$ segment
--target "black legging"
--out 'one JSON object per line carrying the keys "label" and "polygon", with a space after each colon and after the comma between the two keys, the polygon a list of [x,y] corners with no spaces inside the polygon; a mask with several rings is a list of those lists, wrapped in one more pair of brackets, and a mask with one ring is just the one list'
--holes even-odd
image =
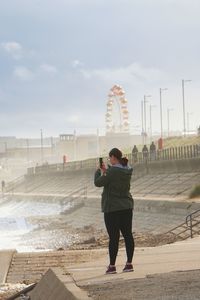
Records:
{"label": "black legging", "polygon": [[134,252],[134,241],[132,233],[132,219],[133,213],[132,209],[128,209],[126,210],[116,211],[114,212],[104,213],[104,219],[106,227],[109,237],[109,249],[110,263],[111,265],[115,265],[117,255],[118,251],[120,232],[121,231],[125,241],[126,252],[127,256],[127,262],[131,263],[132,261],[133,256]]}

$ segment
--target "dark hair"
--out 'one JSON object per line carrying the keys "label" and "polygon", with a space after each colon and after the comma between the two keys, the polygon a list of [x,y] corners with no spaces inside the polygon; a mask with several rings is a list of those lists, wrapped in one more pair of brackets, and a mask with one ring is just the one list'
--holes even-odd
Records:
{"label": "dark hair", "polygon": [[117,148],[113,148],[109,153],[109,157],[113,156],[119,160],[119,162],[122,158],[122,152]]}
{"label": "dark hair", "polygon": [[128,162],[128,159],[126,157],[122,157],[122,152],[117,148],[113,148],[109,153],[109,157],[113,156],[117,159],[118,159],[120,164],[123,166],[127,166]]}
{"label": "dark hair", "polygon": [[126,166],[128,165],[128,159],[126,157],[122,157],[120,161],[121,165],[125,167]]}

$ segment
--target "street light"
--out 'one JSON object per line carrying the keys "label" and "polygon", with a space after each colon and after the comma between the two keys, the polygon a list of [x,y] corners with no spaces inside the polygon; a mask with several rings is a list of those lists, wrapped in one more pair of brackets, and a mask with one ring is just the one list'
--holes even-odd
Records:
{"label": "street light", "polygon": [[51,139],[51,157],[52,155],[51,159],[53,157],[54,151],[53,152],[54,148],[54,143],[52,135],[50,141]]}
{"label": "street light", "polygon": [[191,112],[187,112],[187,129],[188,135],[190,131],[189,120],[190,115],[194,114]]}
{"label": "street light", "polygon": [[186,82],[190,82],[193,80],[186,80],[182,79],[182,93],[183,109],[183,132],[185,137],[186,135],[186,123],[185,108],[185,84]]}
{"label": "street light", "polygon": [[99,129],[98,127],[96,131],[97,141],[97,155],[99,158],[100,154],[100,150],[99,137]]}
{"label": "street light", "polygon": [[142,99],[141,104],[141,117],[142,131],[142,143],[144,146],[144,113],[143,115],[144,109],[144,104]]}
{"label": "street light", "polygon": [[162,110],[162,91],[165,91],[169,89],[167,88],[160,88],[160,118],[161,132],[161,139],[163,136],[163,125]]}
{"label": "street light", "polygon": [[168,108],[167,111],[167,115],[168,129],[168,138],[170,134],[170,112],[174,110],[172,108]]}
{"label": "street light", "polygon": [[74,130],[73,136],[74,140],[74,160],[78,159],[77,158],[77,146],[76,137],[77,133],[75,128]]}
{"label": "street light", "polygon": [[26,139],[27,153],[27,161],[28,163],[30,158],[29,153],[29,139]]}
{"label": "street light", "polygon": [[43,163],[44,158],[43,147],[43,131],[44,130],[40,129],[41,135],[41,162]]}
{"label": "street light", "polygon": [[146,138],[147,134],[146,125],[146,103],[149,102],[145,99],[148,97],[151,97],[151,95],[144,95],[144,135],[145,145],[146,143]]}
{"label": "street light", "polygon": [[152,108],[156,107],[156,105],[154,105],[150,104],[150,138],[152,141]]}

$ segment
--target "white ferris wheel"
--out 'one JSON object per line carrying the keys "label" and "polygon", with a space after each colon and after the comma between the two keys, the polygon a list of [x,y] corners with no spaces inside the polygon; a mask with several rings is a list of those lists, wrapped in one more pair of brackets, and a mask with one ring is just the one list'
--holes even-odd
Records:
{"label": "white ferris wheel", "polygon": [[108,96],[107,104],[106,121],[106,132],[109,133],[128,133],[129,131],[129,124],[130,126],[129,119],[129,113],[127,105],[128,101],[125,97],[125,92],[122,87],[118,85],[114,85],[110,90]]}

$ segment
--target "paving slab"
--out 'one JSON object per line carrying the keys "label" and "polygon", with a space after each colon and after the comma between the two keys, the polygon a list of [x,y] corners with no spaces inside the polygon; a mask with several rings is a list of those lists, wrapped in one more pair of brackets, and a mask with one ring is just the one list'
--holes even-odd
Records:
{"label": "paving slab", "polygon": [[130,279],[143,278],[149,275],[161,273],[166,273],[174,271],[183,271],[200,269],[200,238],[194,238],[194,239],[153,248],[136,248],[134,259],[134,272],[128,273],[121,273],[126,260],[125,249],[120,249],[118,256],[116,265],[117,267],[118,273],[113,275],[105,275],[106,266],[108,265],[108,254],[106,249],[101,249],[102,256],[95,261],[85,263],[77,265],[71,266],[68,270],[71,274],[78,285],[81,286],[103,283],[114,280],[126,280]]}
{"label": "paving slab", "polygon": [[[67,263],[61,267],[52,269],[55,274],[47,273],[44,280],[42,279],[34,290],[35,298],[30,298],[33,299],[42,300],[49,296],[49,291],[46,290],[53,288],[52,292],[53,298],[47,298],[52,300],[57,299],[63,300],[66,299],[66,293],[72,294],[76,292],[76,299],[87,299],[87,294],[82,293],[82,289],[87,286],[98,285],[102,287],[110,282],[121,283],[129,282],[133,279],[142,279],[157,274],[163,274],[175,271],[181,271],[200,270],[200,237],[199,237],[188,240],[158,247],[142,248],[136,248],[134,258],[134,272],[128,273],[124,273],[122,272],[126,259],[125,248],[120,249],[118,255],[116,264],[118,273],[113,275],[105,275],[106,266],[108,265],[108,253],[107,249],[85,250],[78,250],[79,253],[90,253],[86,261],[82,263],[75,261],[70,265]],[[41,255],[53,255],[50,251],[49,253],[35,253],[34,256]],[[60,256],[69,255],[67,251],[59,252]],[[57,293],[63,290],[58,299],[57,297]],[[63,285],[63,283],[67,289],[67,293]],[[56,292],[56,287],[60,286]],[[22,256],[28,254],[19,254]],[[49,286],[49,277],[51,283]]]}

